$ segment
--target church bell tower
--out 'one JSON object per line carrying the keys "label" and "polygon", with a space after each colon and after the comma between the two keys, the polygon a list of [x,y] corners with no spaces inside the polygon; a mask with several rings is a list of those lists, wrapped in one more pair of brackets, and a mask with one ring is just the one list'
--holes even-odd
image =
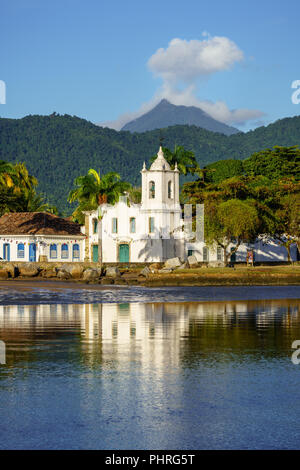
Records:
{"label": "church bell tower", "polygon": [[[142,196],[141,211],[149,218],[153,218],[155,225],[155,233],[162,238],[166,238],[173,234],[174,230],[180,225],[181,211],[179,200],[179,171],[176,164],[173,171],[165,158],[161,145],[156,158],[151,165],[149,170],[147,170],[145,163],[141,172],[142,176]],[[147,231],[147,223],[146,228]]]}

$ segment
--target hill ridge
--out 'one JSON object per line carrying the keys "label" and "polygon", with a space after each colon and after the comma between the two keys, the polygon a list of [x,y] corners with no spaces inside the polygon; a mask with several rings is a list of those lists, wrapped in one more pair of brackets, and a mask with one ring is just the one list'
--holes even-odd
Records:
{"label": "hill ridge", "polygon": [[[67,196],[75,178],[87,172],[89,168],[100,169],[102,174],[111,171],[118,171],[123,179],[137,185],[140,185],[140,173],[144,160],[148,166],[150,158],[157,153],[161,134],[159,129],[142,133],[133,133],[104,128],[76,116],[53,114],[49,116],[31,115],[20,119],[0,118],[0,159],[12,162],[25,162],[30,172],[39,179],[39,190],[47,195],[48,202],[57,205],[60,209],[70,213],[71,207],[67,201]],[[164,145],[171,149],[177,144],[195,152],[199,165],[203,166],[222,159],[243,159],[248,157],[254,152],[277,145],[290,146],[300,144],[300,116],[278,120],[273,123],[248,132],[227,136],[202,129],[195,126],[181,125],[173,126],[163,129]]]}

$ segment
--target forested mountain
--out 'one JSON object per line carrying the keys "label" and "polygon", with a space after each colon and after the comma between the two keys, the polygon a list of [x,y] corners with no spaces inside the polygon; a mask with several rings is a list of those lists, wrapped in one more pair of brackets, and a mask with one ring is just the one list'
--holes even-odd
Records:
{"label": "forested mountain", "polygon": [[30,116],[20,119],[10,119],[0,118],[0,160],[11,162],[25,162],[29,172],[39,180],[38,191],[46,194],[49,203],[56,205],[61,210],[72,212],[66,196],[72,187],[75,177],[86,173],[90,167],[105,173],[112,170],[120,173],[123,180],[127,180],[134,184],[140,184],[140,171],[145,160],[147,165],[150,159],[158,150],[161,134],[164,138],[163,146],[173,149],[176,144],[194,152],[201,167],[218,160],[227,159],[243,159],[249,157],[252,153],[275,145],[290,146],[300,144],[300,116],[280,120],[266,127],[261,127],[253,131],[227,136],[202,129],[195,126],[173,126],[165,129],[150,131],[143,133],[133,133],[100,127],[80,118],[67,115],[58,115],[54,113],[49,116]]}
{"label": "forested mountain", "polygon": [[138,118],[131,121],[124,126],[121,130],[133,132],[143,132],[160,128],[164,128],[176,125],[194,125],[213,132],[219,132],[227,135],[231,135],[239,132],[239,130],[214,119],[198,107],[192,106],[175,105],[164,99],[160,101],[160,103],[151,110]]}

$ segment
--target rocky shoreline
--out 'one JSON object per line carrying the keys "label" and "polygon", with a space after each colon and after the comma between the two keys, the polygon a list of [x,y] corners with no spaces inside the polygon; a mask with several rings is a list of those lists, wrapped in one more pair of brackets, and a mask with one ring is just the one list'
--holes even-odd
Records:
{"label": "rocky shoreline", "polygon": [[262,285],[300,285],[300,265],[268,266],[259,266],[255,267],[237,266],[233,268],[227,268],[220,266],[192,265],[188,263],[182,263],[177,257],[162,263],[153,263],[149,265],[137,265],[127,266],[119,265],[99,267],[97,263],[52,263],[42,262],[36,263],[16,262],[0,262],[0,281],[16,281],[27,280],[36,281],[75,282],[82,285],[86,284],[93,285],[139,285],[152,287],[167,286],[195,286]]}

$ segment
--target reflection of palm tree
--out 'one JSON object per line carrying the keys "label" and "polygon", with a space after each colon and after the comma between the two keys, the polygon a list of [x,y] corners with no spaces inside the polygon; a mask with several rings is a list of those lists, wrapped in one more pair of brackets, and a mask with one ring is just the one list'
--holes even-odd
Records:
{"label": "reflection of palm tree", "polygon": [[84,211],[92,211],[98,208],[98,261],[102,267],[102,222],[103,214],[100,206],[106,203],[115,204],[123,193],[131,188],[131,184],[120,180],[120,175],[115,172],[110,172],[100,177],[100,173],[93,169],[90,169],[87,174],[76,178],[74,183],[77,187],[70,191],[68,198],[69,203],[71,203],[77,200],[79,204],[73,213],[73,218],[79,222],[84,224]]}

